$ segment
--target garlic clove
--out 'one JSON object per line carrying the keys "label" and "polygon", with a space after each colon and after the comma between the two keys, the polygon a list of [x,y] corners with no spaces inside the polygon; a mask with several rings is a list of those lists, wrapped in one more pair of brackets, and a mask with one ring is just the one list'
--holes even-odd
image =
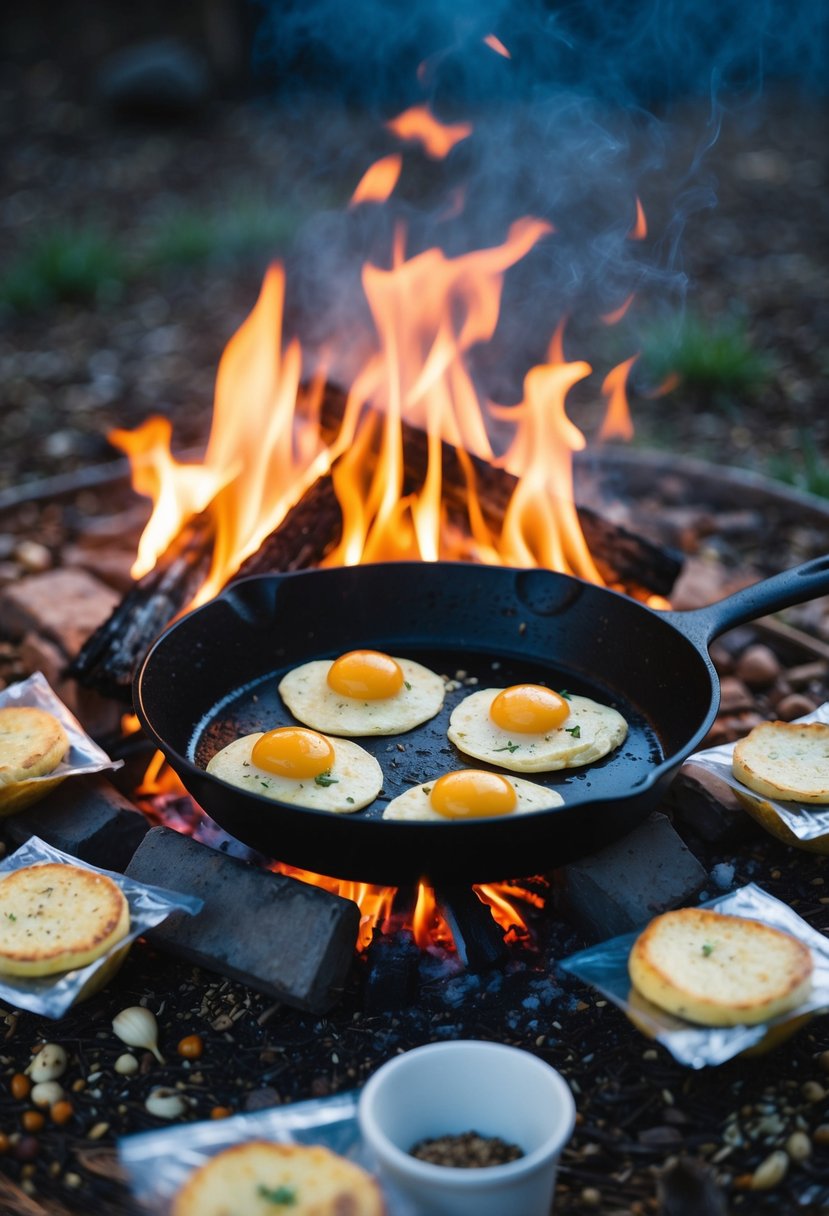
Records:
{"label": "garlic clove", "polygon": [[161,1118],[173,1119],[183,1114],[187,1107],[187,1100],[176,1090],[165,1087],[158,1087],[152,1090],[145,1101],[145,1107],[149,1113]]}
{"label": "garlic clove", "polygon": [[68,1063],[68,1057],[63,1047],[58,1044],[45,1043],[33,1058],[26,1071],[34,1084],[56,1080],[61,1077],[66,1070]]}
{"label": "garlic clove", "polygon": [[149,1010],[141,1006],[133,1006],[121,1011],[112,1021],[113,1032],[130,1047],[140,1047],[151,1051],[162,1065],[166,1062],[157,1047],[158,1027],[154,1014]]}
{"label": "garlic clove", "polygon": [[40,1107],[50,1107],[64,1097],[63,1087],[55,1080],[39,1082],[33,1086],[29,1096],[34,1105]]}
{"label": "garlic clove", "polygon": [[124,1053],[115,1060],[114,1069],[118,1074],[126,1076],[131,1075],[138,1071],[139,1067],[139,1062],[133,1054],[129,1053]]}

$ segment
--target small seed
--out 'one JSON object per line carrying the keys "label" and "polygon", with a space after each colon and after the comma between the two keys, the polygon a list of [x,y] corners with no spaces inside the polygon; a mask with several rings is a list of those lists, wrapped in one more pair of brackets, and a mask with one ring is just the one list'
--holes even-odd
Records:
{"label": "small seed", "polygon": [[177,1046],[177,1053],[186,1059],[197,1059],[202,1055],[203,1049],[203,1041],[200,1036],[196,1034],[192,1034],[181,1039]]}
{"label": "small seed", "polygon": [[109,1129],[109,1122],[98,1122],[92,1127],[88,1133],[88,1139],[95,1140],[102,1138]]}
{"label": "small seed", "polygon": [[28,1077],[21,1073],[17,1073],[12,1076],[10,1084],[10,1090],[13,1097],[18,1100],[25,1099],[29,1095],[31,1088],[31,1082]]}
{"label": "small seed", "polygon": [[114,1066],[115,1071],[121,1075],[127,1076],[136,1073],[139,1068],[139,1063],[136,1057],[130,1053],[124,1053],[116,1059]]}
{"label": "small seed", "polygon": [[63,1098],[64,1094],[62,1086],[56,1081],[40,1082],[33,1086],[30,1095],[31,1100],[36,1106],[43,1107],[49,1107]]}
{"label": "small seed", "polygon": [[73,1189],[80,1187],[82,1183],[82,1178],[77,1173],[71,1172],[67,1172],[64,1176],[63,1182],[64,1180],[65,1185]]}
{"label": "small seed", "polygon": [[808,1135],[802,1131],[795,1131],[790,1135],[785,1144],[785,1148],[791,1160],[800,1163],[806,1160],[810,1157],[812,1150],[812,1145]]}
{"label": "small seed", "polygon": [[234,1113],[231,1108],[224,1106],[216,1106],[211,1109],[210,1114],[210,1119],[221,1119],[229,1117]]}
{"label": "small seed", "polygon": [[34,1057],[26,1071],[30,1077],[33,1083],[56,1080],[60,1078],[67,1068],[68,1058],[64,1048],[58,1044],[46,1043]]}
{"label": "small seed", "polygon": [[801,1087],[801,1095],[807,1102],[814,1103],[821,1102],[826,1096],[826,1090],[818,1081],[810,1080],[803,1083]]}
{"label": "small seed", "polygon": [[31,1133],[39,1131],[42,1129],[45,1123],[45,1117],[40,1111],[29,1110],[24,1112],[21,1118],[21,1122],[25,1130]]}
{"label": "small seed", "polygon": [[187,1107],[187,1103],[183,1096],[177,1091],[166,1087],[158,1087],[150,1092],[145,1102],[145,1107],[148,1112],[158,1117],[170,1119],[175,1118],[183,1114]]}
{"label": "small seed", "polygon": [[786,1175],[789,1164],[788,1154],[781,1150],[775,1150],[760,1164],[754,1172],[751,1179],[751,1190],[767,1190],[771,1189],[780,1183]]}
{"label": "small seed", "polygon": [[29,1135],[20,1137],[13,1146],[13,1154],[18,1161],[31,1161],[36,1157],[39,1151],[39,1142],[36,1137]]}
{"label": "small seed", "polygon": [[10,1137],[4,1132],[0,1132],[0,1154],[5,1154],[9,1149],[11,1145]]}
{"label": "small seed", "polygon": [[812,1134],[813,1143],[823,1148],[829,1147],[829,1123],[824,1123],[817,1126]]}
{"label": "small seed", "polygon": [[50,1110],[50,1117],[55,1124],[60,1125],[67,1123],[74,1113],[74,1109],[72,1103],[68,1100],[64,1099],[55,1103]]}

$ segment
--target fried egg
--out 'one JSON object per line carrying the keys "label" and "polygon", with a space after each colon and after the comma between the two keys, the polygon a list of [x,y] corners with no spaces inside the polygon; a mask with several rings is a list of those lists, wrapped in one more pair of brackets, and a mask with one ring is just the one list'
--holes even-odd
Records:
{"label": "fried egg", "polygon": [[543,810],[562,805],[563,800],[557,792],[523,779],[483,770],[465,769],[445,774],[435,780],[415,786],[392,800],[384,811],[383,819],[443,821],[488,818]]}
{"label": "fried egg", "polygon": [[523,684],[504,689],[485,689],[468,696],[451,713],[447,738],[464,754],[515,772],[540,772],[582,766],[602,758],[621,744],[627,735],[627,723],[621,714],[588,698],[569,693],[563,696],[541,685]]}
{"label": "fried egg", "polygon": [[377,760],[357,744],[341,739],[332,740],[317,732],[300,727],[283,727],[264,733],[253,733],[239,738],[216,753],[207,764],[207,772],[226,782],[255,794],[293,805],[338,813],[348,813],[359,810],[374,801],[383,786],[383,772]]}
{"label": "fried egg", "polygon": [[410,730],[435,716],[442,707],[444,699],[444,683],[441,677],[414,661],[370,650],[354,650],[334,660],[316,660],[297,667],[285,675],[278,686],[284,703],[297,720],[312,728],[332,735],[356,737],[398,734]]}

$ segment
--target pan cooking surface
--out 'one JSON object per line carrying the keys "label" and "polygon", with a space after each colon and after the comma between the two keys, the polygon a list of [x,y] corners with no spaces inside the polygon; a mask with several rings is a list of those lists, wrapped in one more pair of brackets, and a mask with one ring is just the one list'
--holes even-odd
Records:
{"label": "pan cooking surface", "polygon": [[[402,735],[357,737],[354,741],[378,759],[384,774],[384,786],[377,800],[362,811],[343,816],[349,820],[380,820],[387,802],[410,787],[456,769],[467,767],[499,769],[461,754],[445,737],[451,712],[460,701],[479,689],[522,683],[544,683],[557,690],[566,689],[617,709],[628,721],[628,735],[622,745],[604,759],[582,767],[546,773],[519,773],[514,775],[557,790],[567,804],[578,800],[617,796],[620,788],[637,787],[665,757],[654,730],[632,703],[598,684],[589,684],[554,667],[512,659],[499,659],[468,652],[391,648],[386,644],[385,651],[414,660],[448,678],[450,683],[443,708],[434,719]],[[189,743],[187,759],[204,769],[212,756],[236,738],[257,731],[266,731],[297,722],[283,704],[276,686],[293,664],[267,674],[244,688],[231,690],[204,715]],[[461,684],[453,689],[451,681]]]}

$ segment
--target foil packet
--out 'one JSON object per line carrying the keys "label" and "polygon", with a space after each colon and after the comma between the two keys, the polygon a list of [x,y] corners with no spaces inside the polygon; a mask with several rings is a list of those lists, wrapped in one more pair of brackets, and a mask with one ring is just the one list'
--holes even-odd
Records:
{"label": "foil packet", "polygon": [[818,1012],[829,1010],[829,939],[811,927],[787,905],[753,883],[699,906],[721,913],[753,919],[788,933],[810,948],[814,966],[812,988],[807,998],[797,1007],[774,1019],[753,1026],[709,1027],[691,1023],[666,1012],[639,995],[632,987],[628,971],[628,956],[639,931],[623,935],[579,952],[562,961],[560,967],[596,988],[621,1009],[641,1032],[660,1043],[681,1063],[695,1069],[721,1064],[744,1051],[761,1051],[769,1049],[787,1037]]}
{"label": "foil packet", "polygon": [[16,782],[2,791],[7,797],[0,798],[0,816],[13,813],[41,797],[68,777],[122,768],[124,761],[114,761],[86,733],[78,721],[53,690],[41,672],[36,672],[25,680],[10,686],[0,692],[0,708],[14,708],[25,707],[41,709],[51,714],[61,722],[67,734],[70,746],[66,756],[52,771],[42,776],[29,777]]}
{"label": "foil packet", "polygon": [[[710,748],[690,756],[686,762],[701,766],[725,781],[736,794],[742,806],[760,825],[785,843],[812,851],[829,853],[829,805],[821,806],[796,802],[770,799],[752,790],[737,779],[732,772],[732,760],[735,743],[731,742]],[[811,713],[795,720],[799,724],[818,723],[829,724],[829,701]]]}
{"label": "foil packet", "polygon": [[[154,1216],[169,1216],[174,1198],[191,1173],[220,1151],[253,1140],[323,1146],[370,1171],[369,1160],[360,1131],[357,1116],[359,1090],[353,1090],[324,1098],[297,1102],[256,1112],[140,1133],[120,1139],[117,1144],[119,1158],[127,1173],[135,1201]],[[415,1209],[408,1200],[384,1183],[383,1194],[389,1216],[416,1216]]]}
{"label": "foil packet", "polygon": [[0,884],[6,875],[23,868],[46,863],[69,864],[112,879],[121,889],[129,904],[130,924],[128,933],[100,957],[84,967],[43,977],[25,977],[0,974],[0,1001],[12,1006],[56,1019],[61,1017],[71,1006],[102,988],[118,970],[135,939],[163,921],[174,911],[196,915],[204,905],[202,899],[138,882],[124,875],[87,864],[34,836],[11,855],[0,862]]}

